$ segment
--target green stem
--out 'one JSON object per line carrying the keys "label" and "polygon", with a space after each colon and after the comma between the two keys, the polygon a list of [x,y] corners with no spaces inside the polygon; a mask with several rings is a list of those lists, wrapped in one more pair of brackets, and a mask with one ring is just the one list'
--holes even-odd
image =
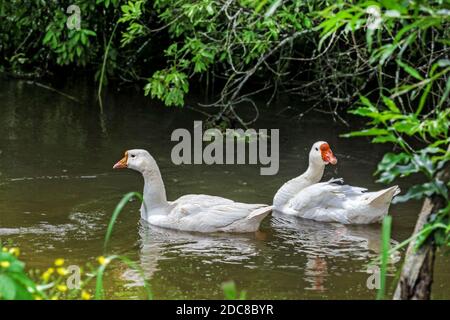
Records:
{"label": "green stem", "polygon": [[119,22],[117,22],[114,27],[114,28],[110,37],[106,48],[105,51],[103,59],[102,68],[100,76],[100,78],[98,90],[98,97],[101,113],[103,113],[103,107],[101,95],[103,84],[104,77],[107,59],[112,40],[115,34]]}

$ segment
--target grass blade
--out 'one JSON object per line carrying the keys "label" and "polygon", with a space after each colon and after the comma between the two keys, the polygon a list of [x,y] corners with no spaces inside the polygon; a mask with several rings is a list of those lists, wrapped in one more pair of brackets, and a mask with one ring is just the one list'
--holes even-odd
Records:
{"label": "grass blade", "polygon": [[111,237],[114,225],[116,221],[118,216],[121,212],[127,203],[134,197],[135,197],[143,201],[143,198],[141,194],[137,192],[130,192],[126,194],[125,194],[118,204],[117,205],[113,213],[108,226],[107,231],[105,235],[104,246],[104,253],[106,253],[107,246]]}
{"label": "grass blade", "polygon": [[382,229],[381,258],[380,281],[380,287],[377,293],[377,300],[382,300],[385,298],[386,290],[386,278],[388,262],[389,261],[390,249],[391,230],[392,216],[386,216],[383,220]]}

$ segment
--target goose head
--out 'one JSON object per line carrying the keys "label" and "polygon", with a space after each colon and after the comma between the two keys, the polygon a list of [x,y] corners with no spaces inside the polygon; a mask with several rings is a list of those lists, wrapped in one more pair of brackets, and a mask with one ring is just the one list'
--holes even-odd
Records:
{"label": "goose head", "polygon": [[149,171],[151,171],[157,167],[156,163],[152,156],[150,155],[148,151],[141,149],[134,149],[126,151],[123,158],[116,163],[113,167],[113,169],[120,169],[127,168],[143,173]]}
{"label": "goose head", "polygon": [[310,151],[309,156],[309,160],[310,164],[312,164],[320,166],[324,166],[328,164],[330,164],[334,165],[338,162],[332,151],[328,143],[324,141],[319,141],[315,143],[314,143]]}

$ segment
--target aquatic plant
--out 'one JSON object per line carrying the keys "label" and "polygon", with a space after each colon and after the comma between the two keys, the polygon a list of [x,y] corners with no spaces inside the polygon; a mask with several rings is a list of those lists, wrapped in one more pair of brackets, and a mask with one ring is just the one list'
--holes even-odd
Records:
{"label": "aquatic plant", "polygon": [[[11,300],[37,300],[48,299],[52,300],[65,299],[80,299],[87,300],[91,299],[91,295],[86,287],[92,276],[87,276],[82,280],[77,288],[71,288],[67,285],[68,279],[72,275],[65,266],[64,259],[59,258],[54,261],[54,265],[42,272],[37,270],[25,271],[25,263],[19,260],[20,250],[17,248],[9,248],[2,246],[0,254],[0,299]],[[80,269],[80,280],[85,274]]]}
{"label": "aquatic plant", "polygon": [[239,293],[237,289],[236,285],[234,281],[230,281],[222,283],[222,289],[226,300],[245,300],[247,294],[244,290]]}
{"label": "aquatic plant", "polygon": [[377,293],[377,300],[384,299],[386,295],[386,279],[389,260],[391,252],[390,251],[391,230],[392,216],[386,216],[383,220],[382,226],[381,241],[381,254],[380,271],[379,278],[380,286]]}

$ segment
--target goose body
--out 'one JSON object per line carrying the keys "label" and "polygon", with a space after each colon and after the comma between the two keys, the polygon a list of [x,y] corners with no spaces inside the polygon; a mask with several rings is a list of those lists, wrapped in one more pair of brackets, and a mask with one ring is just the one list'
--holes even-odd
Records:
{"label": "goose body", "polygon": [[302,175],[287,182],[279,189],[274,198],[274,210],[287,214],[320,221],[329,222],[337,222],[345,224],[367,224],[380,221],[387,214],[392,198],[400,192],[399,186],[395,186],[375,192],[369,192],[364,188],[342,185],[342,179],[333,179],[327,182],[318,182],[321,180],[325,166],[329,163],[336,165],[337,161],[326,142],[321,141],[314,144],[310,152],[309,159],[309,166],[306,172]]}
{"label": "goose body", "polygon": [[174,201],[167,201],[164,184],[158,167],[155,160],[146,150],[134,149],[126,152],[125,157],[112,168],[130,168],[140,172],[144,179],[143,203],[140,210],[142,219],[155,226],[185,231],[202,232],[253,232],[257,231],[262,220],[272,211],[272,207],[262,204],[247,204],[216,196],[197,194],[183,196]]}

